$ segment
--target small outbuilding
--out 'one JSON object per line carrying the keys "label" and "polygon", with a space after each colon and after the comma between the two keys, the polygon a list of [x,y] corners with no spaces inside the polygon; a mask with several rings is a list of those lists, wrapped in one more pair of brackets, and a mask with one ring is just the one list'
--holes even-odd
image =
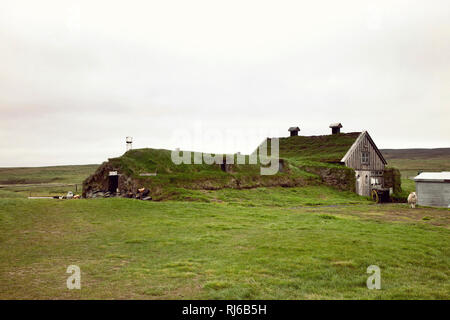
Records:
{"label": "small outbuilding", "polygon": [[298,136],[298,131],[299,133],[300,129],[299,127],[290,127],[288,130],[290,133],[291,138],[293,136]]}
{"label": "small outbuilding", "polygon": [[418,204],[425,206],[450,207],[450,172],[423,172],[414,178],[416,188],[416,192],[418,199]]}

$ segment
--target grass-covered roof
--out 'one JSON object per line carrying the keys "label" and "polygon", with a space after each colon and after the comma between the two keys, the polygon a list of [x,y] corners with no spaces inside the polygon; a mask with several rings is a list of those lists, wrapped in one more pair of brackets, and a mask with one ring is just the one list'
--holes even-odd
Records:
{"label": "grass-covered roof", "polygon": [[[360,133],[356,132],[352,133],[343,133],[331,135],[315,136],[296,136],[283,138],[279,138],[280,158],[304,160],[319,162],[334,163],[339,162],[355,141]],[[184,164],[178,165],[174,164],[171,159],[171,151],[159,149],[138,149],[129,151],[119,158],[110,159],[112,163],[122,168],[127,170],[129,174],[137,174],[145,172],[158,172],[158,174],[177,174],[208,173],[221,174],[220,166],[214,165],[200,164],[190,165]],[[235,165],[232,171],[252,174],[259,173],[259,165]],[[270,154],[270,142],[268,148]]]}
{"label": "grass-covered roof", "polygon": [[354,132],[350,133],[342,133],[329,135],[315,136],[296,136],[283,138],[279,138],[280,158],[292,158],[315,161],[333,163],[339,162],[350,148],[360,134],[359,132]]}

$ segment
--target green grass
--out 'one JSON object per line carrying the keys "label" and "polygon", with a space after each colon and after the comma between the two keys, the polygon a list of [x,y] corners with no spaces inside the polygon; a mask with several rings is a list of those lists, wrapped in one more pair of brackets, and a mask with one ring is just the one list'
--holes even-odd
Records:
{"label": "green grass", "polygon": [[[158,171],[158,179],[168,202],[152,202],[124,199],[65,200],[34,200],[20,199],[30,195],[61,195],[72,189],[95,170],[97,166],[32,168],[0,168],[0,180],[10,185],[0,188],[0,299],[450,299],[450,293],[450,217],[448,209],[419,208],[414,210],[403,204],[375,205],[366,198],[321,185],[316,175],[302,170],[309,166],[333,169],[337,165],[324,162],[340,157],[345,141],[336,141],[336,148],[331,145],[320,157],[299,156],[289,152],[293,138],[283,149],[288,158],[290,174],[304,184],[301,188],[265,187],[246,189],[224,188],[217,190],[185,189],[175,184],[213,188],[224,184],[231,178],[256,187],[265,182],[259,174],[259,167],[235,167],[232,174],[223,173],[217,166],[170,166],[169,153],[151,149],[137,150],[113,162],[136,173]],[[382,290],[367,290],[366,285],[366,268],[373,263],[381,268]],[[66,268],[73,264],[80,266],[82,290],[66,289]],[[414,181],[402,178],[404,192],[414,191]],[[287,183],[286,174],[277,174],[278,183]],[[404,161],[403,170],[415,170]],[[12,183],[34,183],[39,185],[12,185]]]}
{"label": "green grass", "polygon": [[279,147],[280,157],[295,158],[306,160],[322,162],[339,162],[358,137],[360,133],[341,133],[343,134],[316,136],[299,136],[283,138],[279,138]]}
{"label": "green grass", "polygon": [[300,206],[338,205],[359,204],[373,204],[372,200],[366,197],[362,197],[352,192],[344,191],[340,191],[331,187],[323,186],[307,186],[305,187],[293,187],[289,188],[277,187],[242,189],[236,189],[228,188],[217,190],[196,190],[174,189],[170,199],[174,200],[189,201],[216,202],[223,202],[231,205],[235,205],[253,207],[277,207]]}
{"label": "green grass", "polygon": [[0,198],[24,198],[30,196],[48,196],[65,195],[69,191],[81,194],[82,190],[82,182],[98,168],[98,165],[72,165],[70,166],[36,167],[22,168],[0,168]]}
{"label": "green grass", "polygon": [[15,168],[0,168],[0,185],[9,184],[25,184],[48,183],[81,183],[84,179],[95,171],[98,165],[71,165],[67,166],[37,167]]}
{"label": "green grass", "polygon": [[407,195],[410,193],[415,191],[415,184],[414,180],[406,178],[402,178],[401,180],[403,193]]}
{"label": "green grass", "polygon": [[391,159],[388,161],[390,165],[395,167],[409,176],[416,176],[418,171],[450,171],[450,157],[446,156],[440,156],[424,159],[405,159],[401,158],[397,159]]}
{"label": "green grass", "polygon": [[[180,201],[150,202],[126,199],[63,200],[0,199],[0,298],[23,299],[108,299],[112,298],[175,299],[445,299],[450,299],[449,265],[450,255],[448,210],[424,208],[413,210],[404,205],[372,205],[360,204],[342,207],[319,207],[291,208],[291,201],[286,200],[286,207],[250,206],[244,204],[254,198],[270,202],[272,190],[266,189],[256,196],[250,192],[243,195],[244,205],[235,204],[238,194],[215,194],[229,199],[223,203],[184,202]],[[373,263],[381,268],[382,290],[368,290],[365,284],[367,277],[366,268]],[[80,266],[82,290],[70,290],[66,288],[66,267],[73,264]],[[280,189],[273,196],[290,198]],[[311,198],[317,198],[314,190],[309,190]]]}
{"label": "green grass", "polygon": [[0,198],[26,198],[30,196],[59,196],[66,195],[68,191],[72,191],[75,194],[81,194],[82,190],[82,183],[74,184],[53,185],[49,184],[37,185],[15,185],[0,187]]}

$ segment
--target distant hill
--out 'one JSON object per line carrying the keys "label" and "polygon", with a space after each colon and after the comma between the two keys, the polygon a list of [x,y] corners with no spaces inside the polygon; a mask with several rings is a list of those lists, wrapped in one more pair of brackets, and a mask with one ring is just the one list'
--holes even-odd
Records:
{"label": "distant hill", "polygon": [[388,166],[395,167],[401,170],[403,177],[413,177],[422,171],[450,171],[450,148],[435,148],[433,149],[417,148],[411,149],[381,149],[382,153],[388,162]]}
{"label": "distant hill", "polygon": [[381,149],[381,151],[387,160],[392,159],[425,159],[446,157],[450,158],[450,148],[436,148],[432,149],[420,148],[415,148],[411,149]]}
{"label": "distant hill", "polygon": [[100,166],[97,164],[91,164],[89,165],[71,165],[59,166],[37,167],[22,167],[0,168],[0,185],[27,184],[63,183],[76,183],[80,184],[83,180],[94,172]]}

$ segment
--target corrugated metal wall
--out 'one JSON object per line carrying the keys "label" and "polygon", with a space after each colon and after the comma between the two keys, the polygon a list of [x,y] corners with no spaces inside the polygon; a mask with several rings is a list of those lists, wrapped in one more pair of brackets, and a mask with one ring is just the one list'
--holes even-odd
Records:
{"label": "corrugated metal wall", "polygon": [[416,181],[416,191],[418,198],[418,205],[431,206],[447,207],[450,203],[450,182],[434,182]]}

